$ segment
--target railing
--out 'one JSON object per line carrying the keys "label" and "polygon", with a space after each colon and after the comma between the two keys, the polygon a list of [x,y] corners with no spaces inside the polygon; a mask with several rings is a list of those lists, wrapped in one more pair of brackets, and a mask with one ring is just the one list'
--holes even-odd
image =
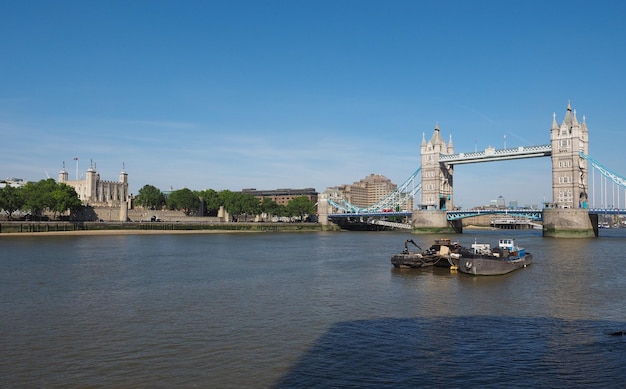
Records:
{"label": "railing", "polygon": [[450,221],[453,220],[457,220],[465,218],[474,217],[484,215],[497,214],[501,214],[513,216],[518,216],[528,218],[532,220],[543,220],[543,214],[542,210],[513,209],[471,209],[473,210],[459,211],[448,211],[446,214],[446,219]]}
{"label": "railing", "polygon": [[616,209],[618,208],[612,209],[608,209],[592,208],[588,210],[590,214],[594,214],[613,215],[626,215],[626,209]]}
{"label": "railing", "polygon": [[332,214],[328,214],[328,218],[342,218],[365,217],[410,217],[413,213],[410,211],[402,211],[398,212],[351,212]]}

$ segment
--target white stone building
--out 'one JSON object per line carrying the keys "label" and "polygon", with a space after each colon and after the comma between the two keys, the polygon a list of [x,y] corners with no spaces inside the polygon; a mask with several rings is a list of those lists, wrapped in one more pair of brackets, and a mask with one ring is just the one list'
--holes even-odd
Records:
{"label": "white stone building", "polygon": [[123,168],[119,175],[119,181],[106,181],[100,179],[100,175],[96,170],[93,162],[86,172],[85,179],[69,180],[69,175],[65,168],[65,163],[63,163],[63,167],[59,174],[58,182],[66,184],[73,187],[78,195],[83,205],[95,207],[111,207],[120,209],[120,221],[125,221],[127,217],[127,211],[130,205],[130,197],[128,189],[128,175]]}

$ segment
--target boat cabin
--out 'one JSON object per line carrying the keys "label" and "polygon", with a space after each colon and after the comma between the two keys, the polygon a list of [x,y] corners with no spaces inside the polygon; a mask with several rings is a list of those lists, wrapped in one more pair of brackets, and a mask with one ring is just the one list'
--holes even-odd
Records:
{"label": "boat cabin", "polygon": [[514,239],[499,239],[499,248],[502,253],[504,257],[508,257],[509,259],[516,258],[523,258],[525,255],[525,249],[520,247],[516,245]]}
{"label": "boat cabin", "polygon": [[507,249],[510,251],[515,251],[514,248],[515,244],[514,239],[499,239],[499,248],[502,249]]}

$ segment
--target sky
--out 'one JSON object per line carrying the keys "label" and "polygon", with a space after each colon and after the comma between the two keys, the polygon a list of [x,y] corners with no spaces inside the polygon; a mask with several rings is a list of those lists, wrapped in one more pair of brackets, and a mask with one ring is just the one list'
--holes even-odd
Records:
{"label": "sky", "polygon": [[[131,194],[148,184],[166,190],[314,188],[319,192],[336,185],[350,184],[372,174],[381,174],[400,186],[420,165],[420,145],[424,133],[428,140],[437,124],[445,141],[452,138],[456,152],[512,147],[549,144],[553,112],[560,125],[570,101],[580,121],[585,115],[590,137],[589,155],[622,176],[626,176],[626,133],[621,122],[626,101],[626,3],[622,1],[416,1],[326,0],[130,1],[64,1],[4,0],[0,4],[0,179],[12,177],[33,181],[57,176],[64,163],[73,180],[93,163],[103,180],[117,181],[123,167],[128,174]],[[454,185],[455,204],[466,208],[485,204],[499,196],[522,205],[552,201],[550,158],[460,165],[455,168]]]}

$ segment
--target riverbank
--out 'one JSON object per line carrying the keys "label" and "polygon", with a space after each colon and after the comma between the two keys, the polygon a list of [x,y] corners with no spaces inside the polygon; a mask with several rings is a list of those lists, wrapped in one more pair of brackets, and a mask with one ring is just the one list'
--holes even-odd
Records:
{"label": "riverbank", "polygon": [[[324,226],[318,223],[201,223],[135,222],[118,223],[106,222],[84,222],[80,223],[66,222],[0,222],[0,237],[7,236],[34,236],[38,235],[55,236],[78,235],[102,235],[179,234],[196,234],[273,232],[303,232],[340,231],[336,225]],[[489,226],[468,225],[463,228],[467,230],[492,230]]]}
{"label": "riverbank", "polygon": [[165,223],[161,222],[149,223],[120,223],[98,222],[81,223],[63,222],[5,222],[0,224],[0,236],[54,235],[105,235],[128,234],[183,234],[216,233],[251,232],[304,232],[323,231],[323,226],[316,223]]}
{"label": "riverbank", "polygon": [[78,230],[74,231],[61,231],[39,232],[22,232],[6,233],[0,234],[0,237],[33,236],[90,236],[125,235],[146,235],[169,234],[205,234],[236,233],[245,233],[264,232],[262,231],[230,230]]}

